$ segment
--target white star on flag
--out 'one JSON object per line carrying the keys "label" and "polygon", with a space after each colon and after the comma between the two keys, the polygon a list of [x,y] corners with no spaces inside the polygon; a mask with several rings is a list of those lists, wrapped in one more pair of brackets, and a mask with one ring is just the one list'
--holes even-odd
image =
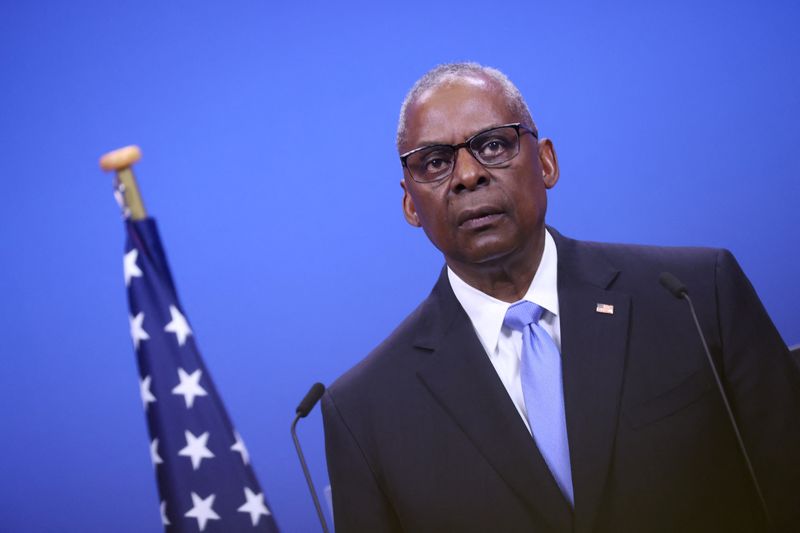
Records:
{"label": "white star on flag", "polygon": [[210,433],[206,432],[198,437],[192,434],[190,431],[186,430],[185,435],[187,445],[177,453],[181,456],[190,457],[194,471],[198,469],[203,458],[214,458],[215,456],[206,446]]}
{"label": "white star on flag", "polygon": [[148,404],[156,401],[156,397],[152,393],[150,389],[151,381],[151,376],[148,375],[144,378],[140,380],[140,394],[144,409],[147,411]]}
{"label": "white star on flag", "polygon": [[208,520],[219,520],[220,518],[212,508],[215,497],[214,493],[210,495],[204,499],[192,491],[191,495],[193,506],[184,516],[197,519],[200,532],[203,531]]}
{"label": "white star on flag", "polygon": [[238,512],[245,512],[250,514],[252,525],[255,526],[258,524],[261,515],[269,516],[271,513],[264,503],[264,498],[263,493],[256,494],[246,487],[244,489],[246,500],[245,504],[238,508]]}
{"label": "white star on flag", "polygon": [[174,305],[170,305],[170,312],[172,320],[164,327],[164,331],[176,334],[179,346],[183,346],[186,342],[186,338],[192,334],[192,331],[185,318]]}
{"label": "white star on flag", "polygon": [[149,335],[143,328],[144,312],[140,312],[134,317],[129,315],[130,327],[130,333],[135,347],[138,351],[139,345],[141,340],[146,340],[150,339]]}
{"label": "white star on flag", "polygon": [[233,451],[239,452],[241,454],[243,462],[245,465],[249,464],[249,454],[241,437],[237,432],[235,432],[236,442],[229,448]]}
{"label": "white star on flag", "polygon": [[158,443],[159,439],[156,438],[151,441],[150,448],[150,452],[151,460],[153,464],[154,468],[159,464],[163,464],[163,459],[159,456],[158,451]]}
{"label": "white star on flag", "polygon": [[124,255],[124,277],[126,286],[129,286],[132,278],[135,277],[142,277],[142,272],[139,268],[136,263],[138,256],[138,250],[134,248]]}
{"label": "white star on flag", "polygon": [[172,389],[172,393],[176,395],[183,395],[187,408],[192,408],[196,396],[207,396],[207,392],[199,384],[202,374],[200,369],[195,370],[192,374],[187,374],[183,368],[178,368],[178,372],[180,383]]}
{"label": "white star on flag", "polygon": [[171,523],[166,515],[166,501],[162,501],[160,505],[160,511],[162,523],[164,525],[171,525]]}

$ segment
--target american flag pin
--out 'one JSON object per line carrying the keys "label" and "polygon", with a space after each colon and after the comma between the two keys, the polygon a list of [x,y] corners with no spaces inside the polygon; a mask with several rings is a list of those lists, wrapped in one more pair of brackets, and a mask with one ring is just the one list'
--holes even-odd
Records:
{"label": "american flag pin", "polygon": [[609,304],[599,303],[597,303],[596,308],[596,312],[599,313],[611,315],[615,314],[614,313],[614,306]]}

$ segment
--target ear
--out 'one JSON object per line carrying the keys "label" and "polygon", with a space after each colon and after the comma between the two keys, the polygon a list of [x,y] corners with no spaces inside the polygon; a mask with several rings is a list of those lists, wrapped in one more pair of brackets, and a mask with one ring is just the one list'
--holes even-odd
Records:
{"label": "ear", "polygon": [[403,190],[402,206],[405,219],[411,225],[415,227],[421,227],[421,225],[414,203],[413,199],[410,194],[406,184],[405,179],[401,179],[400,185]]}
{"label": "ear", "polygon": [[550,189],[554,187],[558,181],[559,177],[559,167],[556,153],[551,140],[547,138],[544,138],[539,141],[539,157],[543,172],[543,177],[545,188]]}

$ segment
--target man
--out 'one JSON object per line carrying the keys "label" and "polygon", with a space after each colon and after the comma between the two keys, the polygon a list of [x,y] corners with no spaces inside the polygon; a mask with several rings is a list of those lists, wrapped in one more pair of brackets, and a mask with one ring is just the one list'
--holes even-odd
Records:
{"label": "man", "polygon": [[401,111],[397,141],[403,167],[403,212],[408,223],[422,228],[447,262],[430,296],[368,357],[334,383],[322,402],[337,532],[537,532],[762,531],[767,526],[687,307],[658,285],[659,273],[669,270],[687,285],[729,395],[775,528],[781,531],[800,531],[800,378],[777,331],[729,251],[613,245],[574,241],[545,226],[546,192],[558,182],[559,169],[552,141],[541,138],[520,93],[501,72],[473,64],[453,64],[434,68],[412,88]]}

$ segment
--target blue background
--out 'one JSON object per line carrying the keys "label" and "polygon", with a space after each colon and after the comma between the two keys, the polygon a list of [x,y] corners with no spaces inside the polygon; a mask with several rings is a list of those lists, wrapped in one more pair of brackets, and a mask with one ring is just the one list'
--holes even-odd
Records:
{"label": "blue background", "polygon": [[[313,381],[330,382],[375,346],[429,292],[443,260],[421,232],[405,224],[400,211],[400,169],[393,143],[399,102],[415,79],[437,63],[468,58],[504,69],[526,95],[541,132],[554,140],[562,168],[561,181],[550,194],[549,222],[567,236],[606,241],[724,246],[736,253],[787,343],[800,343],[800,252],[800,35],[798,2],[522,2],[284,3],[263,1],[11,2],[0,3],[0,419],[0,531],[159,531],[157,497],[128,326],[122,267],[123,232],[109,177],[97,169],[98,155],[128,143],[141,144],[145,157],[136,169],[148,210],[157,217],[181,297],[207,364],[248,447],[277,519],[284,532],[313,531],[318,527],[287,430],[295,407]],[[319,409],[299,428],[318,487],[327,485]]]}

